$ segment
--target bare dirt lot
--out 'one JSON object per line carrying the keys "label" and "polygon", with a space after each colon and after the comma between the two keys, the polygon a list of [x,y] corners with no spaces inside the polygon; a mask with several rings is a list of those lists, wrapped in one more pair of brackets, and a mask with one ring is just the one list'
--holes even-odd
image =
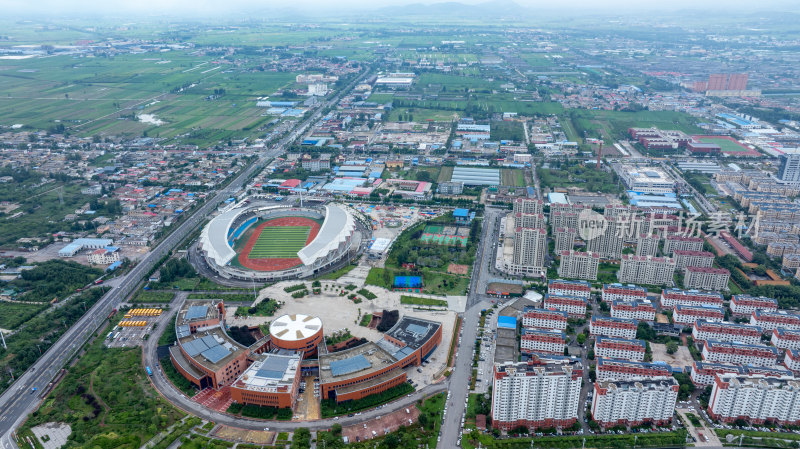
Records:
{"label": "bare dirt lot", "polygon": [[666,345],[662,344],[650,343],[653,356],[653,361],[663,361],[674,367],[678,366],[681,367],[692,366],[693,359],[687,347],[683,346],[679,346],[678,351],[674,354],[667,354]]}
{"label": "bare dirt lot", "polygon": [[402,409],[373,420],[364,423],[346,427],[343,428],[343,435],[348,437],[350,442],[361,441],[373,438],[377,436],[382,436],[396,430],[402,425],[408,425],[416,421],[420,411],[415,406],[411,406],[407,409],[409,413],[406,413],[406,409]]}

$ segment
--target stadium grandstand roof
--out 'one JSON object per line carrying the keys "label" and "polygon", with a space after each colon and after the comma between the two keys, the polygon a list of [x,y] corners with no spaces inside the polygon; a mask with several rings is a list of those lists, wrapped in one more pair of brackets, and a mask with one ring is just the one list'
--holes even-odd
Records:
{"label": "stadium grandstand roof", "polygon": [[318,260],[323,258],[328,254],[333,251],[352,234],[355,228],[355,223],[354,219],[350,213],[342,207],[332,204],[326,205],[325,220],[319,232],[312,242],[298,252],[298,256],[305,265],[312,265]]}

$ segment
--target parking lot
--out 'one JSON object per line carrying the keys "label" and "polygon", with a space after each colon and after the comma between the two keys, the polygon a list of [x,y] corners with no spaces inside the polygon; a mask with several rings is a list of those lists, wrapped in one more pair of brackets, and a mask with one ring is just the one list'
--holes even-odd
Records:
{"label": "parking lot", "polygon": [[112,348],[117,348],[143,346],[145,335],[153,334],[154,326],[166,326],[168,314],[163,313],[159,316],[132,316],[129,318],[123,318],[120,323],[127,322],[144,322],[144,326],[122,326],[118,323],[105,337],[105,346]]}

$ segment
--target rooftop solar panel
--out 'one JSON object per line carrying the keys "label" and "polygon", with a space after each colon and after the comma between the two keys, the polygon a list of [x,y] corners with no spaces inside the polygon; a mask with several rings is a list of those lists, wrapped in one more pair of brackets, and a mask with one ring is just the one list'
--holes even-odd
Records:
{"label": "rooftop solar panel", "polygon": [[205,318],[207,314],[208,310],[208,306],[190,306],[187,310],[185,317],[185,320],[191,320],[201,318]]}
{"label": "rooftop solar panel", "polygon": [[189,355],[190,357],[194,357],[199,354],[209,349],[207,345],[201,340],[194,339],[183,344],[184,349]]}
{"label": "rooftop solar panel", "polygon": [[191,335],[191,331],[189,325],[179,325],[181,326],[177,326],[176,331],[178,339],[179,338],[183,338],[188,336]]}
{"label": "rooftop solar panel", "polygon": [[201,353],[208,361],[212,363],[216,363],[220,361],[230,354],[230,351],[221,345],[217,345]]}
{"label": "rooftop solar panel", "polygon": [[330,363],[331,374],[334,376],[338,376],[345,375],[370,368],[371,364],[363,355],[359,354],[359,355],[343,360],[334,361]]}

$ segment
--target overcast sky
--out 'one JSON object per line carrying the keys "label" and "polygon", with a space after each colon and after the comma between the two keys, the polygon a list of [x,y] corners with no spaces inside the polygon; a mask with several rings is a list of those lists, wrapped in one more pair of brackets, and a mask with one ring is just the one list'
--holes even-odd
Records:
{"label": "overcast sky", "polygon": [[[222,14],[245,14],[249,11],[268,11],[273,8],[283,10],[333,10],[352,9],[364,11],[384,6],[419,3],[430,4],[439,2],[427,0],[351,0],[0,0],[0,11],[12,13],[59,15],[108,14],[147,13],[154,14],[179,14],[189,16],[211,16]],[[560,0],[556,2],[549,0],[515,0],[519,5],[535,9],[560,10],[565,12],[598,9],[608,13],[647,9],[671,10],[690,9],[720,9],[725,12],[768,10],[800,11],[800,3],[796,0],[673,0],[666,1],[652,0]],[[449,0],[469,4],[480,3],[487,0]]]}

